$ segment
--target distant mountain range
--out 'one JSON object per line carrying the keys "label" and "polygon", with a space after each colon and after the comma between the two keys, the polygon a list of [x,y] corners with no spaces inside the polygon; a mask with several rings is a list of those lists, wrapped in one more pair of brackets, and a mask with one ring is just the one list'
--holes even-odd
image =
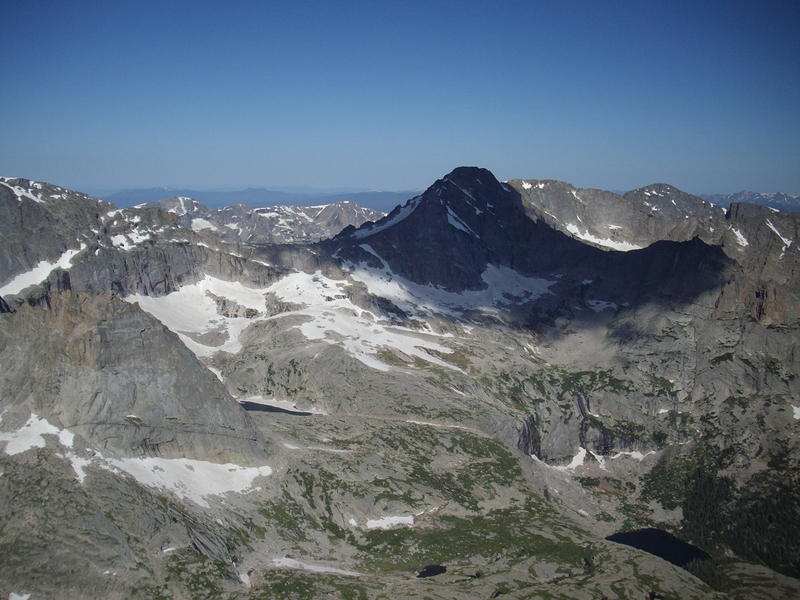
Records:
{"label": "distant mountain range", "polygon": [[273,205],[265,207],[255,207],[239,204],[210,210],[196,200],[188,197],[179,196],[137,205],[134,209],[156,208],[175,214],[180,224],[197,232],[205,230],[213,231],[219,238],[229,242],[284,244],[289,243],[314,242],[334,236],[347,226],[359,226],[368,221],[375,221],[385,216],[385,212],[364,208],[351,201],[342,201],[313,206]]}
{"label": "distant mountain range", "polygon": [[188,197],[193,198],[210,208],[215,208],[240,204],[259,207],[279,205],[307,206],[327,204],[348,201],[370,209],[386,212],[419,193],[418,191],[370,191],[346,193],[308,193],[290,192],[260,188],[251,188],[235,191],[210,191],[158,187],[124,190],[101,197],[119,207],[125,207],[154,202],[172,197]]}
{"label": "distant mountain range", "polygon": [[800,211],[800,195],[796,194],[789,194],[780,192],[774,193],[763,193],[748,191],[741,191],[736,193],[726,194],[699,194],[700,197],[714,204],[726,207],[733,203],[748,203],[762,205],[781,210],[796,211]]}
{"label": "distant mountain range", "polygon": [[[364,207],[383,212],[389,212],[396,206],[419,194],[419,190],[397,191],[372,191],[331,193],[308,191],[290,191],[261,188],[249,188],[233,191],[206,191],[184,188],[155,187],[123,190],[99,197],[120,207],[125,207],[154,202],[168,198],[181,196],[194,198],[210,209],[239,204],[256,207],[283,205],[298,206],[310,206],[349,201]],[[725,194],[700,194],[696,196],[716,205],[727,208],[733,203],[748,203],[766,206],[781,210],[800,211],[800,195],[780,192],[772,193],[763,193],[747,191]],[[625,191],[618,191],[617,195],[624,195]]]}

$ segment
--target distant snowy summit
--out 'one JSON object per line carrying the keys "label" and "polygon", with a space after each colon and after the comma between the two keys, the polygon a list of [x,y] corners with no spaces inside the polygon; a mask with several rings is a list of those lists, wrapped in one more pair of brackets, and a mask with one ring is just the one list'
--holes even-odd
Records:
{"label": "distant snowy summit", "polygon": [[176,215],[180,223],[196,232],[211,231],[220,238],[229,242],[237,241],[256,244],[282,244],[309,243],[332,237],[348,226],[359,226],[366,222],[381,219],[385,213],[360,206],[350,200],[314,206],[274,206],[255,208],[242,204],[238,204],[211,210],[192,197],[176,196],[139,205],[135,208],[155,207]]}

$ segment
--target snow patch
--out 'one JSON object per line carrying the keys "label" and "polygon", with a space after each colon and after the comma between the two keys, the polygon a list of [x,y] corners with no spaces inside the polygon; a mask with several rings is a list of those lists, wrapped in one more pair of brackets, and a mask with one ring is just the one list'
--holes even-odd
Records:
{"label": "snow patch", "polygon": [[793,418],[796,420],[800,420],[800,406],[796,406],[792,405],[793,414]]}
{"label": "snow patch", "polygon": [[532,184],[531,184],[526,181],[522,181],[521,184],[523,188],[523,189],[528,190],[532,188],[533,187]]}
{"label": "snow patch", "polygon": [[66,270],[70,268],[73,258],[80,252],[86,248],[86,244],[81,244],[80,248],[65,251],[55,262],[41,261],[29,271],[17,275],[0,288],[0,296],[12,295],[17,294],[29,286],[41,283],[49,276],[51,272],[57,268]]}
{"label": "snow patch", "polygon": [[45,204],[45,200],[39,195],[34,194],[22,187],[18,186],[13,186],[9,184],[4,182],[0,182],[0,185],[3,185],[12,190],[17,197],[20,202],[23,198],[27,198],[37,203]]}
{"label": "snow patch", "polygon": [[[112,236],[110,238],[112,245],[125,251],[129,251],[136,247],[139,244],[150,239],[151,239],[153,231],[147,228],[141,226],[125,233]],[[163,232],[163,228],[158,230]]]}
{"label": "snow patch", "polygon": [[130,475],[143,485],[168,491],[183,499],[189,500],[205,508],[210,506],[206,498],[210,496],[219,496],[229,493],[245,493],[252,490],[254,479],[271,475],[273,471],[270,466],[247,467],[230,463],[224,464],[185,458],[170,459],[155,457],[145,458],[105,458],[104,463]]}
{"label": "snow patch", "polygon": [[731,227],[731,230],[734,234],[736,238],[736,241],[740,246],[745,247],[749,245],[749,242],[739,230]]}
{"label": "snow patch", "polygon": [[384,261],[384,269],[374,269],[362,264],[349,266],[351,278],[365,284],[370,292],[390,300],[404,312],[421,316],[432,314],[455,314],[468,310],[478,310],[494,312],[498,306],[510,304],[512,297],[524,300],[532,300],[549,292],[549,287],[555,284],[555,281],[525,276],[508,267],[489,264],[481,276],[487,288],[479,290],[465,290],[461,292],[451,292],[432,285],[422,285],[392,273]]}
{"label": "snow patch", "polygon": [[377,519],[368,519],[365,524],[365,529],[381,529],[386,530],[398,526],[413,526],[414,522],[414,515],[409,515],[407,516],[388,516]]}
{"label": "snow patch", "polygon": [[560,466],[554,466],[553,468],[563,471],[571,471],[583,465],[587,454],[587,450],[580,446],[576,454],[568,465]]}
{"label": "snow patch", "polygon": [[[218,313],[217,304],[209,294],[225,298],[245,307],[260,311],[265,307],[264,290],[249,288],[238,282],[230,282],[207,276],[198,283],[185,286],[166,296],[154,297],[135,294],[124,298],[127,302],[138,303],[141,308],[156,318],[169,329],[177,334],[188,348],[198,356],[210,356],[219,351],[237,353],[243,348],[238,338],[244,330],[256,320],[243,317],[226,317]],[[216,331],[227,335],[227,339],[217,346],[208,345],[195,341],[188,333],[200,334],[207,333]]]}
{"label": "snow patch", "polygon": [[[16,455],[33,448],[42,448],[46,446],[46,441],[43,436],[47,434],[58,436],[60,442],[68,442],[70,447],[74,438],[73,434],[65,432],[52,425],[45,419],[39,417],[32,412],[27,422],[16,431],[8,432],[0,432],[0,442],[7,442],[4,450],[7,455]],[[2,415],[0,415],[0,422],[2,422]]]}
{"label": "snow patch", "polygon": [[624,252],[641,249],[643,246],[638,245],[623,241],[616,241],[609,238],[599,238],[588,232],[581,232],[575,224],[570,223],[566,225],[567,231],[576,237],[582,240],[611,249]]}
{"label": "snow patch", "polygon": [[191,224],[192,230],[198,232],[207,229],[214,231],[218,231],[218,227],[212,223],[205,219],[201,218],[193,218]]}
{"label": "snow patch", "polygon": [[409,328],[392,325],[386,322],[379,322],[373,314],[354,305],[346,296],[343,289],[348,282],[328,279],[318,271],[314,274],[298,273],[288,275],[267,289],[284,301],[304,305],[302,309],[276,315],[272,319],[295,315],[310,317],[307,321],[297,327],[307,339],[323,341],[343,347],[351,355],[369,367],[384,371],[392,370],[391,366],[379,360],[376,355],[382,348],[389,347],[449,369],[458,369],[425,350],[451,354],[452,350],[430,339],[431,333],[424,334]]}

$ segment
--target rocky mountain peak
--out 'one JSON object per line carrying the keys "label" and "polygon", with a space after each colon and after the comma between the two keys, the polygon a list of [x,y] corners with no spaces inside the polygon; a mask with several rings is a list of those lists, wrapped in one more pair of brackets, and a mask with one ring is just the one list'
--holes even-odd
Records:
{"label": "rocky mountain peak", "polygon": [[671,219],[685,219],[693,217],[698,218],[720,216],[724,213],[724,210],[699,197],[685,192],[669,184],[661,183],[656,183],[627,192],[624,196],[632,200],[637,201],[649,209],[650,213],[658,213],[662,216]]}
{"label": "rocky mountain peak", "polygon": [[157,207],[164,211],[172,213],[180,217],[195,214],[203,214],[209,211],[206,207],[195,199],[187,196],[175,196],[158,201],[138,205],[137,208],[148,207]]}

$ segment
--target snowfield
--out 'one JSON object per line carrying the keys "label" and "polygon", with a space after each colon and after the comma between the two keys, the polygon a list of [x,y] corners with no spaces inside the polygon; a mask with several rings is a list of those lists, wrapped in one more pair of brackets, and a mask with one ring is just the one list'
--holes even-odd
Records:
{"label": "snowfield", "polygon": [[81,244],[80,248],[65,251],[55,262],[51,262],[42,260],[34,267],[28,271],[17,275],[0,288],[0,296],[12,295],[17,294],[29,286],[38,284],[42,282],[49,276],[51,272],[57,268],[66,270],[70,268],[73,258],[80,252],[86,248],[86,244]]}
{"label": "snowfield", "polygon": [[[197,283],[185,286],[166,296],[154,297],[135,294],[124,298],[127,302],[138,303],[141,308],[156,318],[169,329],[177,334],[188,348],[199,357],[210,356],[220,350],[232,353],[238,353],[242,347],[238,336],[255,320],[242,317],[226,317],[219,314],[217,305],[211,295],[228,299],[242,306],[263,312],[265,305],[264,295],[266,291],[249,288],[237,282],[230,282],[207,276]],[[218,345],[208,345],[195,341],[189,334],[202,334],[216,331],[223,334],[225,341]]]}
{"label": "snowfield", "polygon": [[[246,493],[252,490],[255,478],[270,476],[274,470],[269,466],[248,467],[230,463],[224,464],[186,458],[165,458],[157,457],[135,458],[121,458],[107,457],[97,450],[88,449],[79,453],[73,450],[75,434],[66,429],[60,429],[32,413],[27,422],[18,429],[10,432],[0,432],[0,443],[5,442],[4,452],[9,455],[16,455],[34,448],[44,448],[47,443],[45,435],[54,436],[60,446],[67,448],[66,452],[56,454],[70,461],[79,483],[83,485],[86,477],[86,467],[93,466],[120,474],[124,473],[131,476],[142,485],[167,491],[182,499],[189,500],[202,507],[210,507],[207,498],[232,493]],[[4,415],[0,414],[0,424]]]}

